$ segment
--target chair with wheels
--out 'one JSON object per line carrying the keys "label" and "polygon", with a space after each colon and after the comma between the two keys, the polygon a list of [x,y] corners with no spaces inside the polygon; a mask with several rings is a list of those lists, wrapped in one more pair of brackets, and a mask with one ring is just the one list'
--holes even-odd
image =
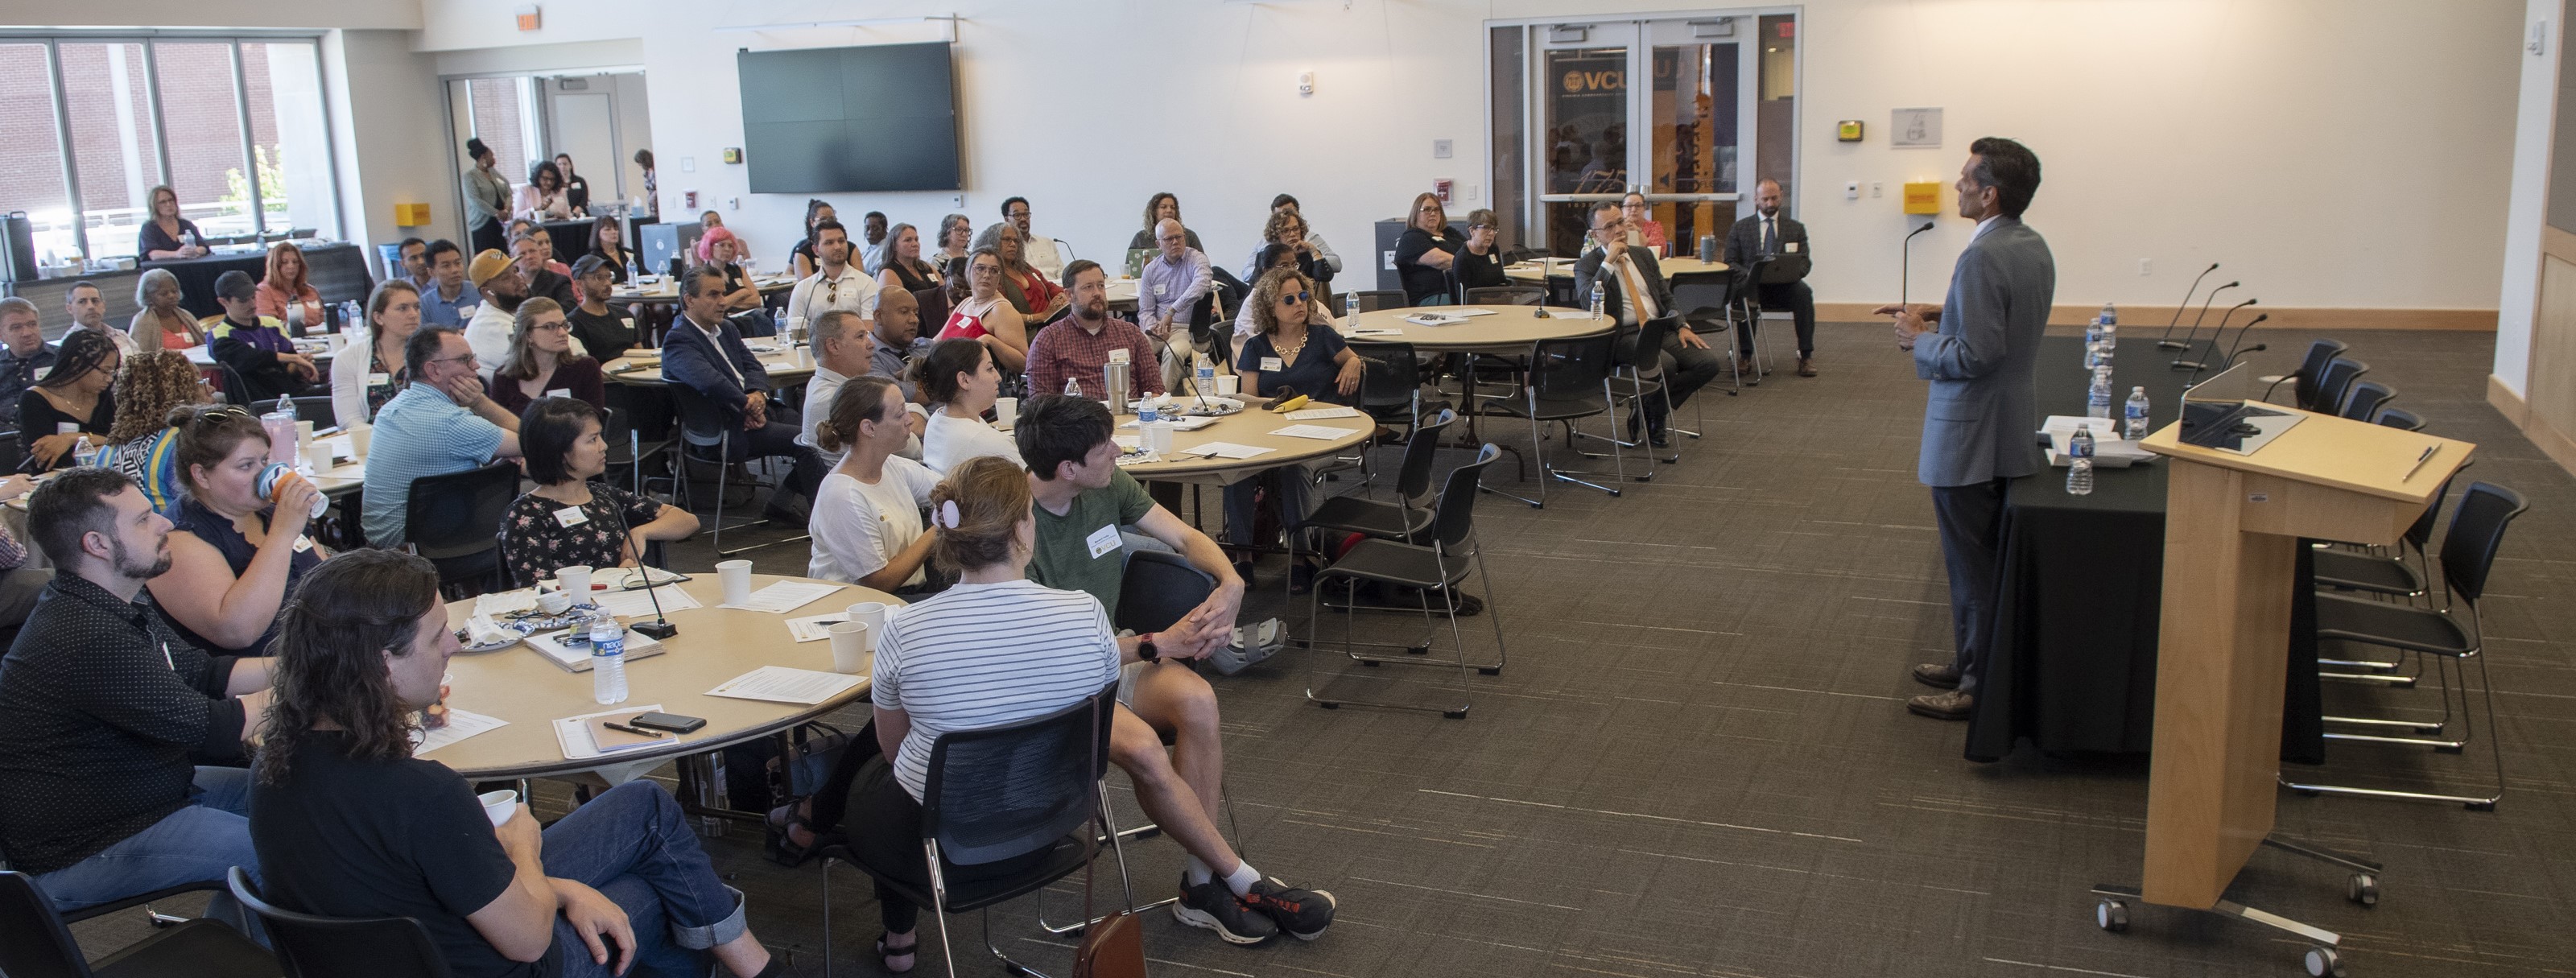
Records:
{"label": "chair with wheels", "polygon": [[262,899],[242,867],[233,867],[228,876],[233,896],[257,915],[269,933],[287,978],[338,978],[349,975],[365,975],[371,978],[451,978],[450,966],[424,925],[410,917],[362,918],[335,918],[286,910]]}
{"label": "chair with wheels", "polygon": [[91,964],[65,925],[184,892],[222,889],[220,882],[208,881],[129,898],[71,913],[59,913],[31,875],[0,869],[0,973],[15,978],[272,978],[281,974],[277,959],[230,925],[214,919],[193,919],[156,929],[146,937]]}
{"label": "chair with wheels", "polygon": [[[1001,951],[993,942],[988,908],[1043,888],[1089,866],[1100,844],[1086,823],[1099,818],[1119,862],[1125,905],[1133,907],[1132,887],[1126,885],[1123,849],[1101,784],[1107,761],[1110,720],[1116,705],[1114,685],[1050,714],[1006,726],[941,734],[930,749],[921,818],[921,846],[930,885],[925,888],[907,879],[916,873],[871,863],[841,841],[821,846],[825,961],[825,975],[832,971],[830,871],[835,862],[849,863],[932,914],[951,976],[957,972],[946,923],[947,914],[981,911],[987,949],[1010,973],[1045,977]],[[947,876],[961,866],[984,864],[1041,854],[1029,868],[1008,876],[948,882]]]}
{"label": "chair with wheels", "polygon": [[1533,344],[1530,381],[1522,385],[1517,397],[1495,398],[1480,412],[1529,419],[1532,443],[1539,470],[1537,498],[1524,497],[1489,489],[1543,509],[1547,481],[1555,478],[1596,489],[1616,498],[1622,493],[1617,484],[1626,480],[1621,440],[1610,437],[1615,470],[1609,486],[1585,480],[1594,473],[1556,469],[1548,459],[1541,429],[1542,423],[1558,423],[1566,433],[1569,451],[1574,449],[1574,421],[1610,413],[1610,376],[1614,364],[1615,335],[1546,340]]}
{"label": "chair with wheels", "polygon": [[1365,313],[1384,309],[1403,308],[1408,305],[1403,290],[1360,290],[1348,294],[1357,297],[1359,311]]}
{"label": "chair with wheels", "polygon": [[2283,382],[2293,382],[2293,405],[2305,410],[2316,411],[2318,381],[2328,364],[2348,350],[2348,346],[2340,341],[2329,339],[2320,339],[2312,342],[2298,369],[2290,374],[2259,377],[2257,381],[2267,385],[2262,400],[2268,400],[2273,389]]}
{"label": "chair with wheels", "polygon": [[467,471],[416,479],[406,502],[406,544],[414,554],[428,559],[439,569],[441,587],[460,599],[508,586],[507,573],[498,556],[498,533],[510,505],[518,496],[521,473],[516,463],[505,460]]}
{"label": "chair with wheels", "polygon": [[2398,395],[2391,387],[2375,382],[2362,381],[2350,385],[2338,412],[2339,416],[2347,419],[2368,422],[2374,421],[2379,410]]}
{"label": "chair with wheels", "polygon": [[2337,356],[2319,375],[2317,398],[2313,405],[2303,404],[2302,409],[2324,414],[2338,414],[2350,386],[2370,369],[2366,363]]}
{"label": "chair with wheels", "polygon": [[[717,476],[717,496],[711,520],[711,544],[720,558],[728,558],[757,549],[811,539],[805,534],[732,550],[723,549],[720,536],[727,529],[737,530],[770,524],[771,520],[761,518],[726,524],[725,515],[733,465],[747,462],[748,447],[731,441],[739,426],[729,424],[713,402],[691,387],[677,383],[667,385],[680,421],[679,472],[675,479],[675,490],[691,496],[688,462],[715,465]],[[783,481],[774,478],[767,483],[756,481],[749,488],[755,493],[765,485],[775,494],[784,491]],[[693,499],[687,505],[694,510]]]}
{"label": "chair with wheels", "polygon": [[2476,660],[2495,772],[2494,792],[2486,795],[2461,795],[2282,781],[2300,792],[2460,803],[2473,810],[2493,811],[2503,792],[2505,778],[2495,717],[2492,682],[2482,652],[2482,624],[2477,607],[2508,524],[2529,508],[2521,496],[2509,489],[2478,481],[2465,490],[2455,510],[2440,553],[2443,602],[2437,609],[2323,593],[2317,595],[2317,637],[2421,653],[2431,658],[2447,718],[2451,711],[2449,675],[2455,666],[2460,678],[2459,706],[2463,729],[2458,739],[2350,734],[2334,736],[2335,740],[2432,747],[2444,753],[2459,753],[2476,733],[2468,718],[2467,662]]}
{"label": "chair with wheels", "polygon": [[[1457,668],[1460,698],[1456,706],[1348,699],[1320,695],[1321,684],[1310,671],[1306,697],[1329,709],[1348,704],[1435,711],[1453,719],[1463,719],[1472,705],[1471,672],[1498,675],[1506,664],[1507,652],[1491,583],[1474,530],[1473,509],[1481,475],[1500,453],[1490,442],[1481,448],[1475,460],[1450,471],[1435,506],[1428,539],[1421,543],[1365,538],[1317,574],[1309,605],[1309,619],[1302,645],[1321,651],[1315,629],[1320,615],[1319,597],[1329,582],[1339,580],[1415,589],[1425,627],[1435,631],[1414,644],[1355,642],[1355,615],[1346,608],[1342,654],[1366,668],[1392,663]],[[1458,587],[1471,572],[1484,579],[1484,610],[1495,632],[1496,657],[1490,664],[1469,664],[1457,615],[1462,593]],[[1428,658],[1437,630],[1430,602],[1442,601],[1455,655],[1449,663]],[[1406,651],[1408,658],[1362,655],[1360,648],[1388,648]]]}

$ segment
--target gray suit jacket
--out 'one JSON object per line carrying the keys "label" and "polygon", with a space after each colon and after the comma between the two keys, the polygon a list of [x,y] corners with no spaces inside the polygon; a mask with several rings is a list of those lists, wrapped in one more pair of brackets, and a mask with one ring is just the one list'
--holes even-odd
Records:
{"label": "gray suit jacket", "polygon": [[2040,234],[2014,218],[2002,218],[1960,254],[1936,332],[1918,336],[1913,355],[1918,376],[1930,381],[1918,471],[1920,482],[1935,487],[1963,486],[2031,474],[2040,468],[2034,436],[2039,420],[2035,408],[2036,352],[2053,301],[2054,271],[2052,254]]}

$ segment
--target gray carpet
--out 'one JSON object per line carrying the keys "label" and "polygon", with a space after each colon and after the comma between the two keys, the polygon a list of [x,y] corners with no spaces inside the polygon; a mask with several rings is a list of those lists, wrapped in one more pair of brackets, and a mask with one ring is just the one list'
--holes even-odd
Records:
{"label": "gray carpet", "polygon": [[[1706,439],[1684,443],[1685,461],[1616,498],[1558,483],[1541,511],[1488,494],[1477,509],[1511,661],[1502,676],[1474,678],[1471,717],[1313,706],[1301,694],[1316,653],[1296,652],[1216,685],[1226,717],[1228,774],[1248,858],[1265,872],[1337,894],[1340,920],[1321,940],[1238,950],[1156,913],[1144,926],[1160,974],[1392,976],[2285,975],[2305,943],[2241,922],[2148,907],[2122,936],[2094,928],[2089,884],[2136,880],[2143,844],[2144,762],[2020,754],[1993,766],[1961,760],[1964,728],[1907,715],[1908,665],[1948,657],[1946,595],[1926,492],[1911,479],[1924,389],[1879,324],[1828,324],[1819,332],[1821,378],[1780,373],[1740,397],[1705,394]],[[2513,528],[2485,604],[2511,788],[2499,812],[2352,799],[2281,797],[2281,832],[2386,862],[2383,902],[2371,910],[2344,901],[2342,873],[2266,851],[2251,860],[2232,898],[2348,935],[2348,962],[2362,976],[2564,973],[2576,943],[2563,924],[2576,910],[2576,795],[2569,782],[2576,679],[2563,654],[2576,630],[2576,485],[2481,402],[2492,342],[2486,335],[2369,332],[2343,336],[2436,432],[2481,444],[2474,476],[2522,490],[2534,506]],[[752,901],[755,931],[812,976],[821,974],[816,866],[787,871],[760,859],[758,837],[738,830],[707,845]],[[2335,778],[2477,783],[2484,747],[2458,758],[2337,745],[2327,770]],[[835,871],[839,973],[880,974],[866,950],[877,929],[862,876]],[[1028,899],[993,911],[994,940],[1056,975],[1070,962],[1064,944],[1036,932]],[[1455,671],[1394,667],[1336,681],[1355,694],[1455,697]],[[1140,898],[1168,896],[1182,858],[1168,839],[1128,847]],[[971,916],[954,929],[965,974],[996,974]],[[1275,560],[1263,566],[1249,609],[1265,616],[1285,608]],[[125,916],[79,928],[97,954],[137,930]],[[2276,333],[2262,366],[2289,367],[2308,337]],[[767,572],[801,572],[802,544],[757,553]],[[1417,625],[1363,618],[1364,637],[1406,638]],[[1493,653],[1491,625],[1465,620],[1472,655]],[[1527,450],[1527,429],[1496,423],[1485,436]],[[2358,693],[2381,709],[2430,694]],[[920,974],[941,970],[928,929]],[[1519,492],[1506,455],[1493,480]],[[703,543],[674,556],[702,567]]]}

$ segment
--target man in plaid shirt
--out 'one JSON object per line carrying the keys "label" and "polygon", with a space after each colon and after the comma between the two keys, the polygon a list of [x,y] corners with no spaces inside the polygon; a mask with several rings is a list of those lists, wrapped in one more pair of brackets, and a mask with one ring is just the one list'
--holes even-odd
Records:
{"label": "man in plaid shirt", "polygon": [[1105,272],[1095,261],[1077,260],[1066,266],[1063,281],[1071,297],[1070,315],[1038,333],[1027,354],[1027,389],[1032,395],[1059,393],[1068,377],[1079,379],[1085,390],[1103,390],[1103,368],[1121,353],[1130,365],[1131,389],[1140,395],[1164,393],[1165,386],[1151,342],[1135,323],[1109,315]]}

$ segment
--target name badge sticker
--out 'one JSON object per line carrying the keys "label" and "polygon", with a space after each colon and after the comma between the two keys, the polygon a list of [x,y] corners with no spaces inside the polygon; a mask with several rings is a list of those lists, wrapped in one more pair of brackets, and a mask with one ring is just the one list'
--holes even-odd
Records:
{"label": "name badge sticker", "polygon": [[554,515],[560,525],[567,528],[576,527],[586,523],[590,520],[580,506],[570,506],[556,511]]}
{"label": "name badge sticker", "polygon": [[1281,358],[1273,356],[1260,358],[1259,369],[1263,371],[1276,372],[1284,370],[1284,364]]}
{"label": "name badge sticker", "polygon": [[1120,550],[1123,545],[1118,528],[1113,524],[1104,526],[1087,536],[1086,541],[1091,557],[1095,559]]}
{"label": "name badge sticker", "polygon": [[1793,241],[1784,243],[1784,248],[1785,252],[1793,254],[1799,252],[1799,243]]}
{"label": "name badge sticker", "polygon": [[1129,350],[1125,348],[1118,348],[1108,351],[1108,363],[1130,363],[1132,358]]}

